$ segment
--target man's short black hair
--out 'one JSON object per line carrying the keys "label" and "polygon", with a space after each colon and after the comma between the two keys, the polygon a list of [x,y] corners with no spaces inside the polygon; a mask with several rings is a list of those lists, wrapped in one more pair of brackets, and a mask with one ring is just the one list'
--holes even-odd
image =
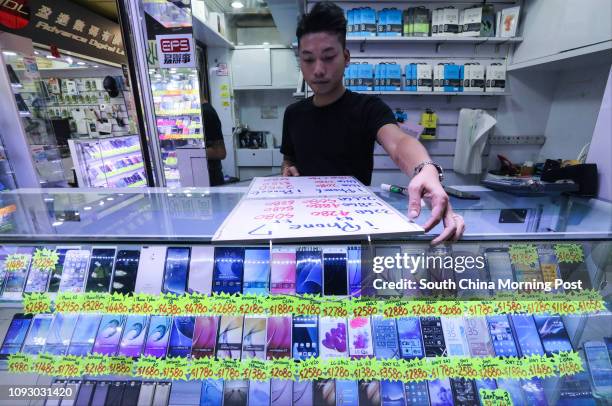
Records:
{"label": "man's short black hair", "polygon": [[296,34],[299,46],[301,37],[306,34],[322,32],[328,33],[337,36],[344,50],[346,42],[347,22],[344,12],[340,7],[330,1],[325,1],[316,3],[309,13],[303,15],[299,22],[296,30]]}

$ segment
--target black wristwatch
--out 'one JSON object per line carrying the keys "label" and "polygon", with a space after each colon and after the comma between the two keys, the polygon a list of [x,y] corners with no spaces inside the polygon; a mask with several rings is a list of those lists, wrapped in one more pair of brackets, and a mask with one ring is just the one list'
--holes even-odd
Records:
{"label": "black wristwatch", "polygon": [[434,166],[437,170],[439,174],[439,180],[441,183],[444,179],[444,176],[443,169],[440,165],[432,161],[424,161],[415,167],[413,174],[413,177],[417,175],[426,165],[430,165]]}

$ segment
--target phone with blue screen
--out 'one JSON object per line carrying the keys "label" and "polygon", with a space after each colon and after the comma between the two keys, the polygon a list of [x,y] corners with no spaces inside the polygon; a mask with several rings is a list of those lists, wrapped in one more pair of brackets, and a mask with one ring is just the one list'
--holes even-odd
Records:
{"label": "phone with blue screen", "polygon": [[181,295],[187,291],[187,287],[189,268],[190,247],[168,247],[166,253],[165,269],[162,292],[165,293],[171,293]]}
{"label": "phone with blue screen", "polygon": [[293,383],[293,406],[313,406],[314,398],[313,380],[298,380]]}
{"label": "phone with blue screen", "polygon": [[0,348],[0,359],[7,359],[10,354],[14,354],[20,351],[25,339],[32,320],[32,315],[30,314],[26,315],[21,313],[17,313],[13,317],[10,324],[1,347]]}
{"label": "phone with blue screen", "polygon": [[347,253],[345,248],[329,248],[324,250],[323,255],[323,295],[328,296],[345,296],[348,294]]}
{"label": "phone with blue screen", "polygon": [[427,382],[425,381],[417,382],[412,381],[404,383],[406,406],[429,406],[429,396]]}
{"label": "phone with blue screen", "polygon": [[296,250],[296,294],[309,294],[320,295],[322,291],[322,276],[323,272],[322,253],[320,249],[314,248],[300,248]]}
{"label": "phone with blue screen", "polygon": [[212,289],[213,293],[241,293],[244,273],[244,249],[236,247],[215,247],[213,275],[213,284]]}
{"label": "phone with blue screen", "polygon": [[563,322],[560,316],[534,315],[534,320],[546,355],[551,355],[555,353],[566,351],[572,351],[573,349],[567,332]]}
{"label": "phone with blue screen", "polygon": [[448,378],[429,381],[428,384],[428,388],[431,406],[454,406],[455,404],[450,382]]}
{"label": "phone with blue screen", "polygon": [[400,352],[396,320],[392,318],[385,318],[381,316],[372,316],[372,324],[374,348],[374,354],[377,359],[391,359],[400,357]]}
{"label": "phone with blue screen", "polygon": [[219,379],[207,379],[202,382],[200,401],[200,406],[217,406],[222,404],[223,400],[223,380]]}
{"label": "phone with blue screen", "polygon": [[521,379],[521,387],[526,401],[528,405],[537,406],[548,406],[548,401],[545,394],[542,380],[536,377],[529,379]]}
{"label": "phone with blue screen", "polygon": [[195,318],[190,316],[180,316],[174,318],[168,346],[168,357],[190,357],[191,351]]}
{"label": "phone with blue screen", "polygon": [[348,279],[349,289],[349,295],[353,297],[358,297],[362,295],[362,268],[361,247],[357,246],[349,246],[347,252]]}
{"label": "phone with blue screen", "polygon": [[510,315],[510,319],[514,334],[517,340],[518,349],[521,356],[540,355],[544,355],[544,350],[532,315],[524,314],[518,314],[514,315]]}
{"label": "phone with blue screen", "polygon": [[359,406],[358,385],[357,381],[353,380],[336,380],[336,406]]}
{"label": "phone with blue screen", "polygon": [[450,381],[453,394],[453,399],[456,405],[467,406],[476,406],[479,404],[478,399],[478,395],[476,389],[475,383],[473,380],[462,378],[451,378]]}
{"label": "phone with blue screen", "polygon": [[35,355],[42,351],[48,334],[49,328],[53,319],[53,314],[39,314],[33,317],[30,328],[28,332],[23,345],[22,352],[28,354]]}
{"label": "phone with blue screen", "polygon": [[430,357],[443,356],[446,351],[446,346],[440,317],[423,317],[420,319],[425,357]]}
{"label": "phone with blue screen", "polygon": [[44,347],[43,352],[47,352],[53,355],[65,355],[69,345],[77,323],[78,315],[74,314],[60,314],[55,315],[53,322],[49,328],[49,332]]}
{"label": "phone with blue screen", "polygon": [[487,316],[487,323],[492,340],[494,349],[497,356],[506,357],[518,357],[518,352],[517,348],[507,315],[497,315],[495,316]]}
{"label": "phone with blue screen", "polygon": [[397,325],[400,347],[401,357],[405,359],[422,358],[424,354],[421,331],[421,325],[418,317],[402,317],[397,319]]}
{"label": "phone with blue screen", "polygon": [[93,314],[81,314],[78,319],[76,328],[72,336],[71,341],[67,353],[68,355],[85,356],[91,352],[102,316]]}
{"label": "phone with blue screen", "polygon": [[271,396],[270,389],[270,380],[258,381],[254,381],[249,381],[248,398],[248,402],[249,406],[253,405],[254,406],[269,405]]}
{"label": "phone with blue screen", "polygon": [[381,390],[381,406],[405,406],[405,401],[404,386],[403,382],[399,381],[381,380],[380,384]]}
{"label": "phone with blue screen", "polygon": [[244,270],[243,293],[246,294],[260,294],[264,295],[268,294],[269,288],[270,266],[270,250],[266,248],[246,248],[244,254]]}

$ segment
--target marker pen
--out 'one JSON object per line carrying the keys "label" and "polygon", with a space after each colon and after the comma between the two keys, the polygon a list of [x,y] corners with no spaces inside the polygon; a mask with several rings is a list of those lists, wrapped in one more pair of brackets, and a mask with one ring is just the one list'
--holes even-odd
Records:
{"label": "marker pen", "polygon": [[384,183],[380,186],[381,190],[394,193],[402,194],[406,196],[409,196],[407,188],[395,185],[385,184]]}

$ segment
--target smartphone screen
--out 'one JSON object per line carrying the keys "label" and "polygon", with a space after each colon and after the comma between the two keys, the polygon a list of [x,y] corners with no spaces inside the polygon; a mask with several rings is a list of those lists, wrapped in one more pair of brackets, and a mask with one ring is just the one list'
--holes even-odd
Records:
{"label": "smartphone screen", "polygon": [[584,348],[588,366],[588,369],[591,376],[595,392],[601,395],[608,395],[612,394],[612,367],[607,348],[605,343],[600,341],[588,341],[584,343]]}
{"label": "smartphone screen", "polygon": [[465,323],[466,335],[470,351],[471,357],[482,357],[495,356],[495,352],[488,330],[487,320],[483,317],[465,317]]}
{"label": "smartphone screen", "polygon": [[73,334],[71,340],[67,353],[68,355],[85,356],[91,352],[102,316],[93,314],[82,314],[78,316],[77,325]]}
{"label": "smartphone screen", "polygon": [[405,406],[404,384],[400,381],[380,380],[381,396],[381,406]]}
{"label": "smartphone screen", "polygon": [[168,349],[168,357],[188,357],[191,353],[191,349],[193,338],[194,323],[195,323],[194,317],[188,316],[178,316],[173,319],[172,329],[170,335]]}
{"label": "smartphone screen", "polygon": [[293,319],[292,331],[293,347],[293,358],[297,360],[304,360],[311,357],[318,357],[319,353],[318,348],[318,318],[315,316],[294,316]]}
{"label": "smartphone screen", "polygon": [[[248,381],[238,380],[229,380],[225,381],[223,397],[223,406],[247,406],[248,385]],[[289,383],[290,385],[290,381],[283,381]]]}
{"label": "smartphone screen", "polygon": [[[585,262],[576,263],[562,262],[559,264],[559,268],[563,281],[569,282],[582,281],[582,289],[591,289],[592,286],[588,270],[586,266]],[[575,243],[579,246],[580,251],[582,251],[584,259],[585,257],[583,245],[579,243]]]}
{"label": "smartphone screen", "polygon": [[125,316],[119,315],[105,315],[102,317],[93,348],[93,352],[105,355],[113,356],[116,355],[121,335],[125,322]]}
{"label": "smartphone screen", "polygon": [[138,268],[140,256],[140,250],[119,250],[117,253],[117,258],[115,264],[115,268],[112,281],[111,290],[112,293],[118,292],[116,293],[128,294],[134,292]]}
{"label": "smartphone screen", "polygon": [[53,293],[58,292],[60,284],[62,277],[63,269],[66,257],[67,252],[74,249],[78,249],[81,247],[62,247],[64,248],[57,247],[56,250],[58,257],[58,261],[55,266],[50,276],[49,286],[47,290],[49,293]]}
{"label": "smartphone screen", "polygon": [[71,250],[67,251],[63,269],[59,289],[60,292],[72,292],[79,293],[84,292],[90,256],[90,251],[79,249],[77,250]]}
{"label": "smartphone screen", "polygon": [[353,297],[358,297],[362,295],[362,284],[361,247],[357,246],[349,246],[347,250],[348,283],[349,287],[349,295]]}
{"label": "smartphone screen", "polygon": [[422,317],[420,320],[424,347],[425,357],[433,357],[445,355],[446,347],[440,317]]}
{"label": "smartphone screen", "polygon": [[[394,266],[390,268],[385,267],[383,271],[376,276],[384,282],[398,282],[402,276],[401,270],[396,268],[394,263]],[[402,249],[398,246],[379,246],[375,248],[375,257],[395,257]],[[395,297],[399,297],[403,295],[401,290],[386,288],[384,289],[376,289],[375,292],[376,296],[381,297],[386,297],[390,296]]]}
{"label": "smartphone screen", "polygon": [[47,289],[49,282],[51,271],[47,269],[40,269],[34,266],[34,263],[32,263],[27,278],[24,289],[24,293],[45,292]]}
{"label": "smartphone screen", "polygon": [[354,380],[336,380],[336,406],[359,406],[359,399],[358,382]]}
{"label": "smartphone screen", "polygon": [[49,329],[53,318],[53,314],[39,314],[33,317],[29,330],[23,344],[22,353],[35,355],[41,352],[45,344]]}
{"label": "smartphone screen", "polygon": [[323,255],[323,294],[326,296],[345,296],[348,294],[347,255],[347,250],[342,248],[336,249],[329,248],[324,250]]}
{"label": "smartphone screen", "polygon": [[244,248],[215,247],[215,255],[213,277],[213,284],[212,289],[213,293],[242,293],[244,252]]}
{"label": "smartphone screen", "polygon": [[188,290],[191,293],[201,293],[205,295],[210,295],[212,288],[213,269],[214,263],[214,247],[210,246],[194,246],[191,250],[191,256],[189,265]]}
{"label": "smartphone screen", "polygon": [[319,326],[319,355],[322,359],[326,359],[340,357],[348,357],[347,338],[347,325],[346,320],[342,318],[320,317]]}
{"label": "smartphone screen", "polygon": [[[480,248],[480,244],[468,244],[465,243],[453,245],[453,255],[455,262],[455,277],[458,287],[457,296],[463,298],[474,298],[472,297],[484,298],[491,295],[491,291],[485,288],[481,289],[465,288],[460,288],[459,283],[462,279],[466,282],[462,282],[467,285],[466,281],[478,282],[490,282],[490,276],[486,267],[482,260]],[[476,259],[473,261],[468,263],[469,258]],[[476,258],[481,257],[480,260]]]}
{"label": "smartphone screen", "polygon": [[130,357],[139,357],[143,347],[146,335],[147,325],[147,316],[143,315],[130,315],[126,317],[125,327],[120,341],[118,355]]}
{"label": "smartphone screen", "polygon": [[349,355],[351,358],[374,357],[374,352],[372,330],[371,322],[369,317],[360,317],[358,318],[349,319],[348,325],[349,345]]}
{"label": "smartphone screen", "polygon": [[263,405],[269,405],[271,396],[270,390],[271,390],[270,384],[270,380],[266,380],[264,381],[249,381],[248,402],[249,406],[252,405],[258,406]]}
{"label": "smartphone screen", "polygon": [[447,356],[470,356],[470,352],[465,330],[465,326],[463,318],[459,317],[441,317],[442,327],[447,350]]}
{"label": "smartphone screen", "polygon": [[320,295],[322,292],[322,275],[323,271],[322,258],[322,253],[320,249],[312,248],[301,248],[296,251],[296,279],[297,283],[296,288],[296,293],[301,294],[309,294]]}
{"label": "smartphone screen", "polygon": [[314,405],[334,406],[336,403],[336,392],[335,381],[330,379],[321,379],[313,382]]}
{"label": "smartphone screen", "polygon": [[14,255],[17,262],[17,256],[19,265],[17,266],[13,270],[6,272],[5,282],[3,294],[3,297],[9,299],[21,299],[25,285],[32,258],[33,247],[20,247]]}
{"label": "smartphone screen", "polygon": [[480,404],[484,404],[484,403],[480,395],[480,390],[482,389],[489,390],[493,390],[497,389],[497,385],[495,380],[493,379],[480,379],[475,381],[476,388],[480,402]]}
{"label": "smartphone screen", "polygon": [[198,358],[210,356],[213,357],[215,353],[217,333],[217,330],[219,321],[219,317],[215,316],[197,316],[195,320],[193,337],[191,354],[192,358]]}
{"label": "smartphone screen", "polygon": [[217,341],[217,358],[225,358],[240,359],[241,354],[243,323],[244,316],[220,316],[219,329]]}
{"label": "smartphone screen", "polygon": [[413,381],[404,383],[406,406],[429,406],[429,396],[428,389],[426,381],[418,382],[411,382]]}
{"label": "smartphone screen", "polygon": [[487,321],[489,330],[492,340],[494,349],[497,356],[504,357],[518,357],[518,351],[514,339],[508,318],[506,315],[497,315],[495,316],[487,316]]}
{"label": "smartphone screen", "polygon": [[295,249],[289,248],[276,248],[272,250],[271,257],[270,280],[270,294],[286,294],[288,295],[295,294],[296,290],[296,253]]}
{"label": "smartphone screen", "polygon": [[358,386],[359,406],[379,406],[381,403],[380,381],[366,381],[360,380],[358,382]]}
{"label": "smartphone screen", "polygon": [[89,275],[87,279],[86,288],[86,292],[109,292],[111,282],[114,260],[115,262],[116,248],[93,248],[92,251],[89,267]]}
{"label": "smartphone screen", "polygon": [[222,404],[223,398],[223,384],[223,380],[219,379],[205,379],[202,384],[200,399],[200,406],[217,406]]}
{"label": "smartphone screen", "polygon": [[84,381],[80,386],[80,388],[74,402],[74,406],[88,406],[92,398],[94,390],[96,383],[95,381]]}
{"label": "smartphone screen", "polygon": [[109,381],[98,381],[95,388],[92,398],[91,402],[91,406],[104,406],[106,398],[108,394],[110,383]]}
{"label": "smartphone screen", "polygon": [[189,265],[190,247],[169,247],[167,250],[166,257],[164,277],[162,292],[165,293],[171,293],[181,295],[185,293],[187,289],[188,276],[189,270]]}
{"label": "smartphone screen", "polygon": [[171,382],[158,382],[155,387],[155,389],[152,406],[166,406],[168,403],[171,387]]}
{"label": "smartphone screen", "polygon": [[562,377],[558,390],[559,394],[559,398],[555,406],[596,406],[597,404],[593,396],[592,389],[588,373],[585,371],[575,374]]}
{"label": "smartphone screen", "polygon": [[144,246],[141,251],[138,265],[138,269],[136,277],[134,292],[137,293],[146,293],[156,295],[160,294],[162,288],[164,273],[164,262],[165,260],[167,247],[163,246]]}
{"label": "smartphone screen", "polygon": [[254,316],[245,316],[244,321],[242,343],[242,350],[241,359],[257,358],[265,361],[266,355],[265,347],[266,343],[266,317]]}
{"label": "smartphone screen", "polygon": [[29,328],[32,321],[32,315],[25,315],[17,312],[13,317],[9,326],[0,350],[0,359],[7,359],[10,354],[18,353],[20,350],[25,340]]}
{"label": "smartphone screen", "polygon": [[540,378],[535,377],[530,379],[521,379],[521,387],[525,400],[528,405],[541,406],[548,406],[549,404],[546,397],[542,381]]}
{"label": "smartphone screen", "polygon": [[291,356],[292,334],[292,318],[289,316],[277,316],[275,317],[269,317],[267,323],[267,359],[286,358]]}
{"label": "smartphone screen", "polygon": [[572,351],[573,349],[568,335],[562,320],[560,316],[556,316],[534,315],[535,323],[546,355],[550,355],[556,353],[564,351]]}
{"label": "smartphone screen", "polygon": [[[550,246],[538,246],[538,252],[540,265],[542,276],[543,281],[551,284],[552,285],[554,284],[556,279],[561,279],[561,275],[554,249]],[[552,291],[564,291],[560,288]]]}
{"label": "smartphone screen", "polygon": [[[542,274],[540,270],[540,265],[537,259],[535,263],[527,264],[513,264],[512,266],[514,271],[516,282],[542,282]],[[533,291],[532,289],[520,289],[522,291],[528,292]]]}
{"label": "smartphone screen", "polygon": [[500,286],[498,281],[515,281],[508,248],[487,248],[485,251],[485,257],[491,280],[496,286]]}
{"label": "smartphone screen", "polygon": [[124,390],[123,397],[121,402],[121,406],[132,406],[137,404],[140,391],[143,382],[137,381],[130,381],[127,382]]}
{"label": "smartphone screen", "polygon": [[293,383],[293,406],[313,406],[314,402],[314,396],[313,381],[309,380],[302,381],[298,380]]}
{"label": "smartphone screen", "polygon": [[200,401],[201,389],[202,382],[198,381],[190,381],[174,380],[172,384],[169,397],[168,406],[198,405]]}
{"label": "smartphone screen", "polygon": [[43,352],[48,352],[54,355],[65,355],[72,337],[79,316],[75,314],[56,314],[49,328],[49,332],[44,347]]}
{"label": "smartphone screen", "polygon": [[475,382],[473,380],[462,378],[451,378],[450,381],[451,387],[453,394],[453,399],[455,404],[469,406],[467,405],[479,406],[479,398],[478,393],[476,390]]}
{"label": "smartphone screen", "polygon": [[[444,247],[436,247],[430,249],[428,253],[428,261],[429,265],[428,269],[429,273],[429,281],[436,282],[441,282],[446,281],[455,282],[455,272],[453,268],[444,265],[447,263],[446,258],[452,255],[450,248]],[[439,289],[431,293],[437,296],[456,296],[456,289],[450,288],[446,289]]]}
{"label": "smartphone screen", "polygon": [[428,382],[428,388],[431,406],[454,406],[454,400],[449,378],[444,379],[440,379]]}
{"label": "smartphone screen", "polygon": [[516,379],[503,379],[501,378],[497,380],[498,389],[499,388],[506,390],[509,394],[512,401],[514,405],[526,405],[520,380]]}
{"label": "smartphone screen", "polygon": [[510,315],[510,319],[514,332],[514,334],[517,340],[518,348],[521,356],[540,355],[544,355],[544,350],[532,315],[516,314],[518,315]]}
{"label": "smartphone screen", "polygon": [[254,248],[250,249],[245,249],[244,274],[243,294],[256,294],[267,295],[269,288],[270,264],[270,250],[261,248]]}
{"label": "smartphone screen", "polygon": [[398,343],[398,333],[395,319],[389,318],[385,318],[382,316],[373,316],[372,319],[373,333],[374,351],[376,358],[381,359],[399,358],[400,354],[400,351]]}
{"label": "smartphone screen", "polygon": [[401,357],[405,359],[421,358],[425,355],[422,342],[421,327],[420,321],[418,317],[403,317],[397,319],[397,327],[399,338]]}
{"label": "smartphone screen", "polygon": [[155,315],[150,317],[143,355],[146,356],[153,356],[159,358],[166,357],[167,349],[172,323],[172,318],[168,316],[159,316]]}
{"label": "smartphone screen", "polygon": [[[425,248],[412,245],[410,246],[402,246],[401,248],[402,254],[406,254],[409,259],[410,269],[402,269],[401,272],[402,277],[418,285],[420,279],[429,279],[428,274],[428,270],[425,263],[418,259],[420,258],[424,258]],[[425,289],[404,289],[402,296],[407,297],[419,297],[429,295],[429,290]]]}
{"label": "smartphone screen", "polygon": [[125,387],[125,382],[121,381],[114,381],[109,384],[109,388],[105,404],[112,405],[120,405],[123,394]]}

